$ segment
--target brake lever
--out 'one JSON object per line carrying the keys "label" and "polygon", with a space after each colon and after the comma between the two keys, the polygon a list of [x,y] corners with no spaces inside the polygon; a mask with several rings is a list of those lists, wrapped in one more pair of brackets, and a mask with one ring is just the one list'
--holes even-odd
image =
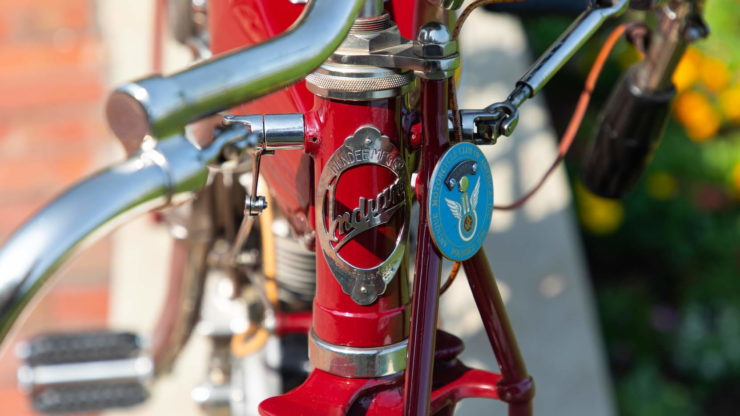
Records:
{"label": "brake lever", "polygon": [[630,0],[595,0],[574,22],[540,57],[519,80],[514,89],[505,101],[492,104],[483,110],[460,110],[459,117],[464,139],[473,141],[477,144],[495,144],[497,138],[502,135],[510,136],[516,128],[519,119],[518,108],[527,100],[535,96],[562,67],[593,35],[607,20],[620,16],[627,10],[630,4]]}

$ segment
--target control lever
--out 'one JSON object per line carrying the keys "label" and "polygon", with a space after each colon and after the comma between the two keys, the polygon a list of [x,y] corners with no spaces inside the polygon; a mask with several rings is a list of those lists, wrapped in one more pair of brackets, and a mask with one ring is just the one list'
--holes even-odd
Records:
{"label": "control lever", "polygon": [[228,115],[224,117],[224,125],[241,125],[247,127],[250,132],[250,136],[246,143],[248,149],[253,152],[252,173],[252,181],[249,193],[246,197],[244,215],[232,247],[231,258],[236,258],[250,234],[257,216],[267,208],[266,197],[257,195],[261,157],[268,154],[272,154],[277,150],[299,150],[304,148],[305,128],[303,114],[290,114],[244,115]]}
{"label": "control lever", "polygon": [[569,28],[548,48],[519,80],[515,88],[504,102],[496,103],[483,110],[459,110],[459,119],[463,139],[470,140],[478,144],[495,144],[497,138],[502,135],[507,136],[512,134],[518,123],[518,108],[527,100],[535,96],[562,67],[592,36],[607,20],[617,17],[626,11],[629,5],[629,0],[604,0],[593,1],[591,6],[579,16]]}

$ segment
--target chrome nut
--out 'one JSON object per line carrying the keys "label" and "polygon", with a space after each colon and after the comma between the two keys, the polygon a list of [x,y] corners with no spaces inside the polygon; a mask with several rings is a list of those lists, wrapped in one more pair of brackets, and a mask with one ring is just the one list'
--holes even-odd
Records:
{"label": "chrome nut", "polygon": [[457,53],[457,41],[452,41],[445,44],[422,44],[418,42],[414,42],[414,54],[423,58],[442,58],[450,56]]}
{"label": "chrome nut", "polygon": [[373,52],[401,44],[401,38],[399,30],[395,25],[378,32],[368,33],[350,33],[336,52],[341,54],[342,52],[351,53],[365,52],[366,53]]}
{"label": "chrome nut", "polygon": [[450,56],[458,52],[457,42],[453,40],[449,31],[446,26],[437,22],[430,22],[420,28],[419,33],[413,47],[414,53],[418,56],[425,58],[441,58]]}

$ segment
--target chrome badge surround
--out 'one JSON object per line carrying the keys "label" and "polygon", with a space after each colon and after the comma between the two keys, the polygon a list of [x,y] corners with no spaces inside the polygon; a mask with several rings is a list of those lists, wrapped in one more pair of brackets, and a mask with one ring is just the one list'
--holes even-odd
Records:
{"label": "chrome badge surround", "polygon": [[[407,226],[407,217],[403,211],[410,205],[406,191],[407,177],[406,166],[403,157],[387,136],[383,135],[378,129],[372,126],[362,126],[342,144],[327,161],[319,181],[317,200],[317,232],[319,241],[327,263],[345,293],[351,296],[354,301],[361,305],[370,305],[385,292],[387,286],[394,277],[401,265],[406,248]],[[363,232],[387,224],[400,211],[404,220],[397,237],[395,247],[389,256],[378,265],[371,268],[360,268],[351,264],[339,255],[338,251],[348,242]],[[375,165],[388,169],[396,175],[396,181],[384,189],[374,198],[359,197],[358,206],[351,211],[336,215],[335,197],[336,186],[342,174],[348,170],[363,165]]]}
{"label": "chrome badge surround", "polygon": [[429,219],[428,224],[432,239],[442,255],[453,261],[464,261],[473,256],[482,246],[485,240],[491,223],[494,197],[493,183],[489,164],[485,156],[477,146],[468,142],[461,142],[450,147],[440,159],[432,174],[430,181],[427,205]]}

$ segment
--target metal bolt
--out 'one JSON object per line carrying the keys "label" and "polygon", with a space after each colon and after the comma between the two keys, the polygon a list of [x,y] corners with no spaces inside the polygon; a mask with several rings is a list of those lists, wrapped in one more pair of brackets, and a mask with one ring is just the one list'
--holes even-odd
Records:
{"label": "metal bolt", "polygon": [[262,211],[266,209],[268,205],[265,196],[255,196],[257,197],[248,196],[245,201],[245,211],[251,216],[255,216],[260,215]]}
{"label": "metal bolt", "polygon": [[430,22],[421,27],[417,36],[417,40],[414,44],[414,51],[416,55],[425,58],[441,58],[451,56],[457,52],[457,42],[452,39],[451,34],[447,26],[437,22]]}
{"label": "metal bolt", "polygon": [[518,124],[519,120],[518,113],[508,117],[502,122],[501,126],[501,130],[502,134],[508,137],[514,132]]}

